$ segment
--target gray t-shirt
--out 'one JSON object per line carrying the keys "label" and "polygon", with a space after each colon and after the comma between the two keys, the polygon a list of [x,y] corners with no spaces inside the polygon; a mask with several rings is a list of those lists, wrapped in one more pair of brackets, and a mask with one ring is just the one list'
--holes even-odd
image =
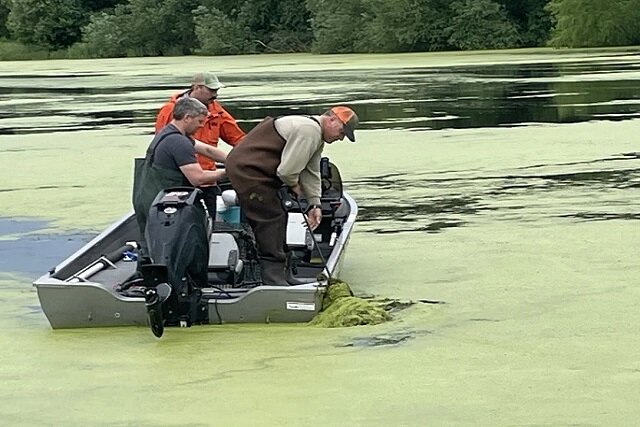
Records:
{"label": "gray t-shirt", "polygon": [[197,162],[194,141],[179,132],[177,128],[170,123],[159,131],[153,139],[158,140],[164,137],[159,143],[156,148],[153,162],[156,166],[179,171],[180,167]]}

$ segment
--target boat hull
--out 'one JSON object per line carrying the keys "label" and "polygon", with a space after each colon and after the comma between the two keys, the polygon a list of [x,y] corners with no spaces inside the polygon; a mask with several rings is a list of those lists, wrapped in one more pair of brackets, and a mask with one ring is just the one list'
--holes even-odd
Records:
{"label": "boat hull", "polygon": [[[120,245],[123,241],[140,239],[134,214],[131,212],[99,235],[34,283],[41,306],[52,328],[56,329],[67,328],[130,326],[148,326],[144,297],[126,296],[117,291],[118,285],[135,271],[136,263],[125,260],[121,260],[85,280],[79,280],[77,274],[94,259]],[[327,284],[325,280],[302,285],[288,286],[258,286],[250,288],[202,288],[203,296],[207,303],[209,324],[234,323],[275,323],[307,322],[319,312]],[[333,244],[326,260],[326,266],[333,278],[339,278],[342,264],[357,214],[356,202],[345,192],[343,199],[348,209],[341,232]]]}
{"label": "boat hull", "polygon": [[[43,310],[52,328],[56,329],[71,328],[129,326],[144,326],[148,324],[144,298],[128,298],[104,288],[101,284],[91,283],[79,283],[62,285],[41,283],[37,287],[38,296]],[[324,286],[318,284],[287,287],[271,286],[260,286],[252,289],[232,300],[211,298],[207,304],[209,312],[209,324],[230,323],[284,323],[309,321],[320,309]]]}

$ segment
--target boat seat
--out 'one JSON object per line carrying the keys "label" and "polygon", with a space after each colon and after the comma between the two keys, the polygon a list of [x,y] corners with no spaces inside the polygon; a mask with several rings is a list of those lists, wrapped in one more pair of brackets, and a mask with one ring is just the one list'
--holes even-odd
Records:
{"label": "boat seat", "polygon": [[311,246],[311,236],[307,229],[304,217],[302,213],[295,213],[289,212],[288,217],[286,235],[286,243],[288,247],[293,249],[300,248],[306,248]]}
{"label": "boat seat", "polygon": [[348,203],[345,198],[340,198],[338,202],[339,202],[335,210],[334,215],[335,218],[347,218],[350,213],[350,208]]}
{"label": "boat seat", "polygon": [[208,261],[209,270],[225,270],[232,271],[238,274],[242,271],[243,263],[239,256],[239,247],[234,237],[228,233],[217,233],[215,232],[211,234],[210,244],[209,263]]}

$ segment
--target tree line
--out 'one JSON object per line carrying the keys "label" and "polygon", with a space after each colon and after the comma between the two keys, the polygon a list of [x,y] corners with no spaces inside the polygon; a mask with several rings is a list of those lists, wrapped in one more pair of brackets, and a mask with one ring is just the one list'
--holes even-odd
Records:
{"label": "tree line", "polygon": [[640,0],[233,0],[0,0],[0,45],[15,44],[34,51],[56,52],[63,57],[104,57],[200,54],[205,55],[224,55],[269,52],[358,53],[491,49],[544,46],[571,47],[616,46],[640,44]]}

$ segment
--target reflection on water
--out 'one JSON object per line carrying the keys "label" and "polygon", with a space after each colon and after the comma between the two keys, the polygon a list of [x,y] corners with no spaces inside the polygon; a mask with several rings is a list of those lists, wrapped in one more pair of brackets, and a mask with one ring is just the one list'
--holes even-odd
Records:
{"label": "reflection on water", "polygon": [[[530,166],[518,168],[515,173],[494,174],[490,173],[456,177],[456,173],[441,173],[437,176],[425,177],[418,174],[368,177],[347,183],[348,188],[357,191],[364,187],[376,187],[374,192],[359,191],[359,223],[364,224],[365,231],[384,234],[410,231],[441,232],[447,228],[471,225],[489,214],[495,219],[511,221],[534,221],[552,218],[564,218],[576,220],[640,220],[640,214],[633,211],[635,206],[624,202],[628,196],[632,201],[630,190],[640,188],[640,168],[638,164],[638,153],[627,153],[593,161]],[[593,199],[590,194],[607,194],[615,191],[621,192],[609,203],[624,212],[593,212]],[[598,170],[563,172],[554,171],[584,165],[598,165]],[[635,167],[620,167],[620,161],[634,163]]]}
{"label": "reflection on water", "polygon": [[[640,116],[640,55],[627,53],[600,58],[596,56],[565,62],[544,61],[521,63],[423,67],[321,70],[299,72],[251,69],[239,73],[221,76],[229,87],[221,92],[223,103],[247,131],[263,117],[294,113],[318,113],[328,105],[347,99],[357,107],[363,129],[424,131],[455,128],[508,127],[525,126],[535,123],[567,123],[598,120],[619,121]],[[586,161],[546,163],[480,172],[472,170],[440,171],[424,175],[416,171],[360,177],[347,183],[348,188],[358,194],[361,221],[366,232],[397,233],[408,231],[435,233],[475,224],[487,215],[504,220],[532,221],[551,217],[579,220],[637,219],[637,213],[624,211],[624,205],[615,212],[592,212],[585,204],[591,192],[627,191],[640,186],[639,153],[613,153],[609,156]],[[168,76],[103,71],[30,74],[0,73],[0,134],[42,134],[60,131],[117,128],[130,128],[144,134],[151,133],[156,111],[176,89]],[[563,204],[564,191],[577,192],[584,191],[582,200]],[[21,188],[0,188],[2,192],[17,191]],[[625,200],[626,192],[615,200]]]}
{"label": "reflection on water", "polygon": [[[581,122],[595,119],[620,120],[638,116],[640,101],[640,54],[618,55],[618,60],[594,58],[588,61],[390,69],[324,71],[243,73],[223,77],[225,82],[245,95],[232,96],[229,89],[221,93],[225,106],[239,119],[242,127],[249,130],[263,116],[295,113],[317,113],[330,104],[348,99],[357,104],[363,128],[420,130],[524,125],[532,122],[551,123]],[[128,76],[127,80],[109,72],[18,75],[0,72],[0,134],[22,134],[72,130],[100,129],[111,126],[130,127],[150,126],[159,107],[177,87],[165,83],[157,76]],[[283,92],[277,99],[258,94],[265,85]]]}
{"label": "reflection on water", "polygon": [[[46,221],[4,218],[0,217],[0,272],[15,272],[31,279],[35,279],[59,263],[62,258],[74,252],[87,242],[93,237],[93,233],[86,233],[78,232],[71,234],[62,234],[42,233],[48,226]],[[36,307],[37,311],[40,312],[40,308]]]}

